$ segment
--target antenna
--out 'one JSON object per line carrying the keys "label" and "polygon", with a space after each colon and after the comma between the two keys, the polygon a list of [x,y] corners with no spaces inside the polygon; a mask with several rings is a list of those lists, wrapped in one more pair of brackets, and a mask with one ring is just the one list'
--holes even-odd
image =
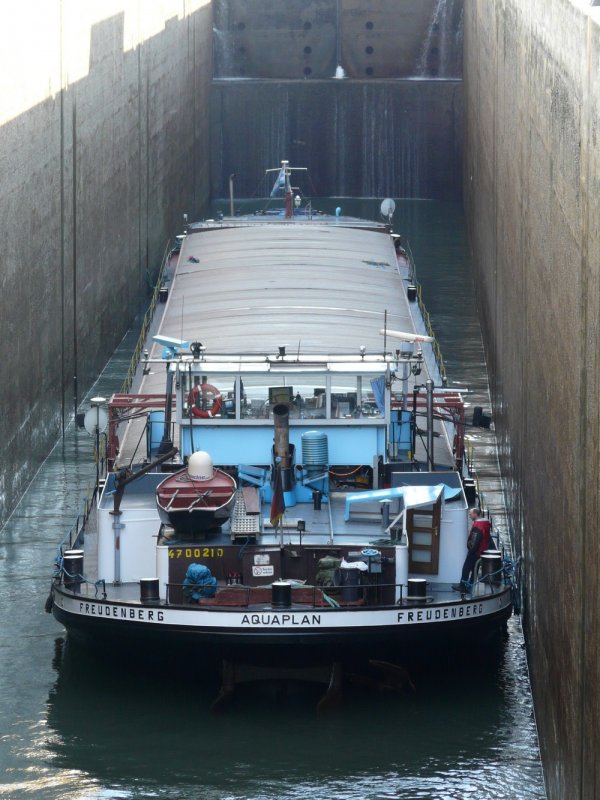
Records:
{"label": "antenna", "polygon": [[185,295],[183,295],[182,298],[181,322],[181,333],[180,338],[183,342],[183,336],[184,316],[184,311]]}
{"label": "antenna", "polygon": [[[194,435],[193,416],[188,403],[189,424],[190,428],[190,449],[192,455],[195,451]],[[189,378],[190,394],[188,394],[188,398],[189,397],[193,388],[192,365],[190,361],[188,368],[189,374]]]}
{"label": "antenna", "polygon": [[380,208],[380,212],[383,217],[388,219],[388,223],[390,223],[396,207],[394,200],[390,198],[387,198],[382,201]]}
{"label": "antenna", "polygon": [[300,350],[301,344],[301,340],[299,340],[297,354],[297,361],[299,361]]}
{"label": "antenna", "polygon": [[379,333],[384,336],[384,349],[386,345],[387,336],[409,342],[433,342],[435,337],[409,332],[404,332],[393,330],[389,330],[384,328],[380,329]]}
{"label": "antenna", "polygon": [[384,338],[383,357],[385,361],[385,359],[387,347],[387,309],[385,309],[384,314],[384,327],[383,332]]}
{"label": "antenna", "polygon": [[162,359],[167,360],[172,359],[180,350],[189,348],[189,342],[182,341],[171,337],[159,335],[156,335],[152,337],[155,342],[164,348],[162,355]]}

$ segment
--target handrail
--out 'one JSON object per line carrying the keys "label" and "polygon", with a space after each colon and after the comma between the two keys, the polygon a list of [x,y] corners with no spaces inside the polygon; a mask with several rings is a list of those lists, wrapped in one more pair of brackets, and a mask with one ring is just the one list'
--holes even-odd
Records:
{"label": "handrail", "polygon": [[416,289],[418,305],[428,334],[433,339],[432,346],[434,356],[442,379],[442,383],[445,387],[447,383],[447,376],[442,353],[432,325],[430,315],[426,308],[422,295],[422,288],[416,276],[416,268],[413,255],[409,245],[407,242],[407,253],[409,261],[409,275]]}
{"label": "handrail", "polygon": [[170,240],[168,240],[164,252],[156,282],[150,302],[143,319],[138,339],[130,364],[127,374],[120,391],[121,394],[127,394],[131,388],[137,367],[141,358],[148,331],[150,327],[154,313],[157,304],[163,278],[171,251],[169,248]]}
{"label": "handrail", "polygon": [[[344,586],[324,587],[302,585],[292,586],[292,590],[312,590],[312,605],[308,602],[298,602],[289,609],[276,609],[270,608],[264,609],[269,612],[280,610],[286,612],[293,611],[297,613],[305,609],[316,609],[325,610],[329,608],[343,610],[354,607],[362,609],[385,608],[396,608],[400,606],[413,608],[421,604],[425,608],[435,607],[431,604],[432,596],[417,599],[404,596],[406,584],[363,584],[353,587],[363,591],[389,589],[400,590],[400,598],[392,603],[366,603],[359,605],[349,600],[347,605],[340,603],[337,594],[331,598],[326,591],[342,591]],[[251,592],[258,590],[269,590],[271,586],[219,585],[215,587],[196,587],[197,591],[203,588],[221,590],[231,590],[239,592],[241,596],[238,605],[229,606],[209,602],[214,598],[206,597],[199,606],[204,609],[248,608],[252,605],[264,606],[264,602],[251,602]],[[166,605],[189,608],[194,602],[171,602],[170,595],[172,589],[182,590],[194,588],[189,585],[177,582],[167,582]],[[503,592],[507,585],[511,585],[510,574],[507,570],[503,586],[498,588],[498,593]],[[317,592],[323,597],[324,603],[316,604]],[[482,580],[475,582],[491,586],[487,581]],[[504,564],[499,572],[504,570],[509,564]],[[470,599],[476,599],[473,595]]]}
{"label": "handrail", "polygon": [[62,560],[63,548],[71,549],[80,534],[84,529],[93,507],[93,501],[97,492],[97,487],[96,483],[90,494],[90,484],[88,483],[83,500],[82,510],[77,516],[74,523],[59,544],[57,550],[57,555],[55,559],[55,563],[58,567]]}
{"label": "handrail", "polygon": [[[308,602],[297,602],[296,611],[306,608],[317,609],[354,607],[355,603],[348,600],[348,606],[341,605],[335,597],[330,596],[326,590],[338,592],[343,590],[344,586],[327,587],[313,586],[304,584],[292,585],[292,591],[312,590],[312,605]],[[170,582],[166,583],[167,589],[166,602],[171,605],[169,595],[171,589],[190,589],[199,591],[203,588],[221,590],[232,590],[245,594],[245,602],[241,601],[238,607],[247,608],[256,603],[251,603],[251,593],[260,590],[267,591],[271,589],[270,585],[261,586],[231,585],[218,585],[214,587],[195,587],[183,583]],[[362,584],[352,588],[363,590],[399,589],[400,599],[394,603],[389,604],[375,603],[365,604],[356,607],[365,608],[380,608],[384,605],[391,608],[402,603],[404,588],[402,584]],[[202,608],[224,608],[224,605],[202,602]],[[189,607],[190,603],[184,602],[172,604]],[[316,601],[318,594],[324,602],[318,604]],[[209,600],[212,598],[208,597],[203,600]]]}
{"label": "handrail", "polygon": [[[440,598],[434,603],[435,595],[429,594],[421,599],[405,596],[406,584],[362,584],[352,588],[366,590],[399,589],[400,599],[389,603],[373,602],[340,601],[338,595],[332,596],[327,592],[342,591],[344,586],[326,587],[300,585],[291,588],[311,590],[313,602],[295,602],[288,608],[274,608],[252,599],[252,592],[258,590],[270,590],[271,586],[220,585],[213,588],[220,590],[232,590],[240,593],[240,601],[234,605],[227,605],[211,602],[212,598],[203,598],[203,602],[198,605],[192,601],[178,600],[172,601],[170,597],[172,590],[182,590],[193,588],[181,582],[166,582],[165,606],[188,609],[192,606],[200,609],[221,610],[230,610],[256,608],[256,613],[279,611],[283,613],[301,613],[305,611],[347,610],[352,609],[363,610],[404,608],[413,609],[427,609],[436,608],[449,602],[465,602],[465,598],[460,599],[452,594],[450,600]],[[476,586],[484,587],[487,591],[483,593],[488,597],[501,594],[508,588],[515,588],[515,572],[520,560],[514,562],[504,555],[502,566],[496,571],[484,576],[479,569],[473,583],[469,583],[468,602],[479,600],[482,595],[472,593]],[[92,580],[81,573],[70,573],[65,569],[62,554],[56,558],[56,569],[53,576],[55,581],[61,581],[63,576],[82,584],[87,584],[94,589],[94,596],[98,595],[99,587],[102,587],[102,597],[112,602],[123,602],[119,598],[107,595],[105,579]],[[322,602],[317,603],[317,595]]]}

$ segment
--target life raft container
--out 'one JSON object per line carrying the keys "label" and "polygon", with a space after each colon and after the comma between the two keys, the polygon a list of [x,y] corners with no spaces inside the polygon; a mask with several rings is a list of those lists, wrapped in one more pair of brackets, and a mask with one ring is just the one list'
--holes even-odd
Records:
{"label": "life raft container", "polygon": [[[222,406],[222,396],[218,390],[210,384],[205,383],[200,385],[195,386],[190,393],[188,399],[188,406],[191,410],[191,414],[196,417],[203,418],[213,418],[218,414]],[[197,406],[197,401],[206,394],[211,394],[214,398],[211,408],[207,410]]]}

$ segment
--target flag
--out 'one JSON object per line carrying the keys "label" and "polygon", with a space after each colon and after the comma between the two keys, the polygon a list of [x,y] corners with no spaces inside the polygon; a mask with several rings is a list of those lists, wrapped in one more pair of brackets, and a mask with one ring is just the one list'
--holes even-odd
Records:
{"label": "flag", "polygon": [[281,472],[281,468],[277,465],[275,468],[275,477],[273,489],[273,495],[271,503],[270,518],[271,525],[275,528],[279,523],[285,512],[285,505]]}
{"label": "flag", "polygon": [[273,186],[270,196],[272,198],[280,197],[284,195],[286,186],[286,180],[285,169],[282,167]]}

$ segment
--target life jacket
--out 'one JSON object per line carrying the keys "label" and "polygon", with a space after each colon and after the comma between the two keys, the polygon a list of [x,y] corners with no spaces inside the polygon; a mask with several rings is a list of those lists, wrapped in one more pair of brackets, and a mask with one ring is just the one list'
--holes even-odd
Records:
{"label": "life jacket", "polygon": [[491,532],[491,523],[486,519],[478,519],[473,522],[473,528],[481,532],[482,538],[476,553],[478,559],[486,549],[491,549],[492,545]]}

